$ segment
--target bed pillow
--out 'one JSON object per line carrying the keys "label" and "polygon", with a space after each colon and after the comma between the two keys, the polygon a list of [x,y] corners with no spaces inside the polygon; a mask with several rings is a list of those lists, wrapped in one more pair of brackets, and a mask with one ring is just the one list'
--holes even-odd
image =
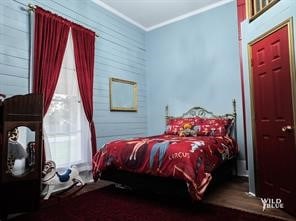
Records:
{"label": "bed pillow", "polygon": [[178,135],[181,130],[182,130],[184,125],[186,124],[190,124],[194,126],[200,123],[200,118],[198,117],[194,117],[192,118],[175,118],[169,119],[167,125],[166,129],[165,134],[172,135]]}
{"label": "bed pillow", "polygon": [[194,129],[195,130],[197,131],[197,135],[202,136],[226,136],[229,132],[230,128],[232,124],[232,119],[226,118],[204,118],[203,120],[202,118],[198,124],[195,124]]}

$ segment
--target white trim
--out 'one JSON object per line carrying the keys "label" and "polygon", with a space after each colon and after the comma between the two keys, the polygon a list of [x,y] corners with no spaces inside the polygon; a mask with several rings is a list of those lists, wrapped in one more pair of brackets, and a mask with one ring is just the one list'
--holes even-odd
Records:
{"label": "white trim", "polygon": [[215,8],[231,2],[235,0],[223,0],[218,2],[202,8],[196,10],[183,15],[177,17],[166,21],[161,23],[157,25],[152,26],[148,28],[146,28],[146,31],[150,31],[161,27],[178,21],[182,20],[187,18],[204,12]]}
{"label": "white trim", "polygon": [[28,89],[28,93],[32,93],[33,91],[33,74],[34,60],[33,62],[34,54],[34,32],[35,16],[35,12],[34,14],[32,10],[29,10],[29,25],[30,25],[29,29],[29,34],[30,40],[29,38],[30,43],[30,47],[29,64],[29,72]]}
{"label": "white trim", "polygon": [[123,14],[117,10],[111,7],[103,2],[99,0],[92,0],[92,1],[100,6],[105,9],[118,16],[119,17],[123,18],[123,19],[132,24],[144,30],[145,31],[147,31],[147,28],[143,26],[137,22],[127,16]]}
{"label": "white trim", "polygon": [[250,192],[247,193],[247,194],[252,197],[256,197],[256,195],[254,193]]}
{"label": "white trim", "polygon": [[103,2],[99,0],[92,0],[92,1],[105,9],[122,18],[132,24],[138,27],[147,32],[161,27],[190,17],[201,13],[215,8],[234,1],[235,0],[222,0],[218,2],[202,8],[196,10],[180,16],[174,18],[158,24],[150,27],[145,27],[127,16],[123,14],[117,10],[111,7]]}

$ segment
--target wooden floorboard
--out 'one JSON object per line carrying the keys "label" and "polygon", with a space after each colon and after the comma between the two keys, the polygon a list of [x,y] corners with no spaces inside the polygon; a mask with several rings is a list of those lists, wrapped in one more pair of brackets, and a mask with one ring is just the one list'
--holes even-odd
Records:
{"label": "wooden floorboard", "polygon": [[247,180],[239,178],[235,178],[230,181],[228,181],[216,186],[205,196],[204,201],[206,203],[212,204],[240,210],[261,215],[274,217],[279,219],[292,221],[296,221],[296,218],[290,215],[284,211],[280,209],[266,209],[263,211],[262,207],[262,203],[260,199],[248,193],[248,184]]}

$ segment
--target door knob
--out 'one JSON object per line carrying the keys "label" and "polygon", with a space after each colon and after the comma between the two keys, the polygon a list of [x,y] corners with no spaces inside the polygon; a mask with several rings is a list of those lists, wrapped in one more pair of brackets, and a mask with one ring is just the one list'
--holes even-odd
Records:
{"label": "door knob", "polygon": [[293,127],[291,125],[287,125],[287,126],[282,127],[282,131],[284,132],[288,132],[293,130]]}

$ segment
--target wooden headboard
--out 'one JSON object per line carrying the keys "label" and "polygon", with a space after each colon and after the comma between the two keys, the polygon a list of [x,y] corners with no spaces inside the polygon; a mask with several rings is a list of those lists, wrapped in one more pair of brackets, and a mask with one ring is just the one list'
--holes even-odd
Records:
{"label": "wooden headboard", "polygon": [[165,110],[165,115],[166,125],[167,125],[169,120],[175,118],[188,118],[192,117],[211,118],[228,118],[233,120],[232,132],[235,139],[237,139],[237,132],[236,119],[237,115],[236,108],[236,102],[234,98],[232,101],[232,107],[233,111],[232,113],[228,113],[221,115],[214,114],[214,113],[209,111],[202,107],[194,107],[190,109],[178,117],[174,117],[169,115],[169,110],[168,105],[166,105]]}

